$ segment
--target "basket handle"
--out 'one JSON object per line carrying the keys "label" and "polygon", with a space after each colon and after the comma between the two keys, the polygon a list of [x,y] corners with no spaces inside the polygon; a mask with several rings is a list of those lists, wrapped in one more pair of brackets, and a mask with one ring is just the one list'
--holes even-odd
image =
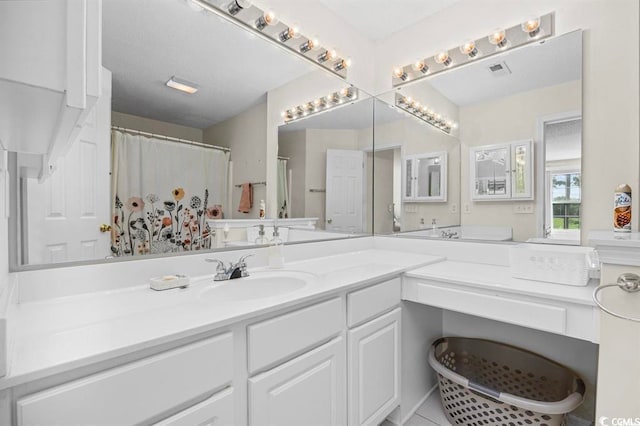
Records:
{"label": "basket handle", "polygon": [[472,389],[481,394],[505,403],[517,406],[527,410],[549,414],[564,414],[572,411],[582,403],[585,391],[585,387],[584,382],[580,379],[576,379],[576,391],[569,395],[564,400],[553,402],[549,402],[537,401],[521,397],[505,392],[499,392],[489,387],[470,381],[465,377],[447,368],[438,361],[435,356],[435,349],[445,339],[438,339],[432,345],[429,352],[428,359],[429,364],[437,373],[462,386]]}

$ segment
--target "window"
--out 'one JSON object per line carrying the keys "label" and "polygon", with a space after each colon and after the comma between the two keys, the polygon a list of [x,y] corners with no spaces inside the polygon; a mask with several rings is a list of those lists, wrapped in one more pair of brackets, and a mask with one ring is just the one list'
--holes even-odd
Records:
{"label": "window", "polygon": [[566,229],[580,229],[581,188],[581,174],[576,172],[556,173],[551,174],[552,217],[553,215],[552,226],[553,230]]}

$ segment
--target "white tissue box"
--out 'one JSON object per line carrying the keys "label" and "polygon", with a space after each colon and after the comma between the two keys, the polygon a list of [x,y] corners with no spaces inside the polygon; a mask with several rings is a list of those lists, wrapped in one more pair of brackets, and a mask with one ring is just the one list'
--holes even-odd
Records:
{"label": "white tissue box", "polygon": [[590,259],[595,250],[591,247],[574,247],[568,246],[564,247],[530,244],[522,244],[510,248],[510,268],[513,277],[517,278],[547,282],[559,284],[578,286],[586,286],[589,280]]}
{"label": "white tissue box", "polygon": [[185,275],[167,275],[167,276],[151,278],[150,281],[150,288],[154,290],[160,291],[165,290],[176,288],[184,288],[189,286],[190,282],[190,278]]}

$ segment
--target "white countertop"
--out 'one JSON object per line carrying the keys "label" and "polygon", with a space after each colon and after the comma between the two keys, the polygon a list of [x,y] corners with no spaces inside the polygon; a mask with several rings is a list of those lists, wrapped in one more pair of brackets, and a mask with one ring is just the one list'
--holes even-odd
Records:
{"label": "white countertop", "polygon": [[14,325],[9,345],[9,368],[6,376],[0,379],[0,390],[5,388],[134,352],[142,349],[210,331],[236,322],[332,294],[370,282],[394,276],[410,269],[442,261],[443,257],[385,250],[372,249],[287,263],[283,270],[300,271],[316,275],[313,284],[292,293],[274,297],[234,302],[205,299],[198,296],[212,285],[211,276],[193,277],[190,288],[157,292],[149,289],[148,284],[111,291],[104,291],[15,305],[10,315]]}
{"label": "white countertop", "polygon": [[598,280],[591,280],[587,286],[576,286],[562,285],[537,281],[513,278],[509,267],[447,260],[445,261],[411,270],[404,275],[420,279],[425,279],[483,289],[505,292],[579,304],[595,306],[592,297],[593,290],[598,284]]}

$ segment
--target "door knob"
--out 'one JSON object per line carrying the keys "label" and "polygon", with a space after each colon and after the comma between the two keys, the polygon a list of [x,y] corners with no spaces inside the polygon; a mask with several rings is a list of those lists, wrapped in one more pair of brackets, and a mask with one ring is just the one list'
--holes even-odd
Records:
{"label": "door knob", "polygon": [[332,219],[327,219],[327,223],[330,224],[332,224]]}
{"label": "door knob", "polygon": [[99,228],[100,232],[104,233],[107,232],[111,231],[111,226],[107,224],[101,224]]}

